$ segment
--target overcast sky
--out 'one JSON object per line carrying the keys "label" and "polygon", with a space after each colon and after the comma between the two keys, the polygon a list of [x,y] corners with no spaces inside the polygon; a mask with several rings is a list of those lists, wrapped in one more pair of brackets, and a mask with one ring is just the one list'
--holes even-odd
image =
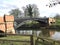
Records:
{"label": "overcast sky", "polygon": [[0,0],[0,16],[3,16],[5,14],[10,14],[8,12],[12,9],[18,8],[23,11],[22,8],[22,7],[27,5],[30,4],[36,4],[39,9],[40,16],[44,17],[43,16],[51,17],[58,13],[60,14],[60,5],[59,4],[55,6],[50,8],[47,6],[45,5],[48,4],[49,4],[49,0]]}

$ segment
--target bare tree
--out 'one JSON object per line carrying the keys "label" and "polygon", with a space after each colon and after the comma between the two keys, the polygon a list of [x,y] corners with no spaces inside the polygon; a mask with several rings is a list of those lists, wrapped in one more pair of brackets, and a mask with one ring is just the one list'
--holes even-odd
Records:
{"label": "bare tree", "polygon": [[60,4],[60,0],[48,0],[50,1],[49,4],[45,5],[51,7],[52,7],[58,4]]}

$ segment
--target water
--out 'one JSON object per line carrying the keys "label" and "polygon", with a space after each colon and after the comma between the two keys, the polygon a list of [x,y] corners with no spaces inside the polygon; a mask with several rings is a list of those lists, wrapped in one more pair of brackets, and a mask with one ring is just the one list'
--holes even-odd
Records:
{"label": "water", "polygon": [[49,37],[55,40],[60,40],[60,31],[56,30],[52,30],[46,29],[48,30],[44,29],[46,30],[37,30],[39,31],[33,30],[35,31],[29,30],[23,30],[17,31],[17,33],[24,34],[32,34],[32,32],[33,32],[35,36],[45,37]]}
{"label": "water", "polygon": [[56,31],[51,37],[52,38],[55,40],[60,40],[60,32]]}
{"label": "water", "polygon": [[56,30],[42,30],[42,35],[45,37],[49,37],[55,40],[60,40],[60,31]]}

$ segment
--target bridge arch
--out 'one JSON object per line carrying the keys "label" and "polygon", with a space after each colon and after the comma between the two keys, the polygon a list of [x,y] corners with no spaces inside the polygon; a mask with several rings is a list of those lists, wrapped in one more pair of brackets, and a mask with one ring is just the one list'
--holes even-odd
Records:
{"label": "bridge arch", "polygon": [[0,30],[0,34],[1,32],[0,37],[3,37],[4,35],[4,33],[3,35],[4,31]]}
{"label": "bridge arch", "polygon": [[[18,26],[16,27],[16,29],[25,24],[26,22],[29,22],[29,21],[34,21],[40,24],[43,24],[44,25],[44,24],[48,24],[42,21],[39,21],[39,20],[25,20],[19,23]],[[44,23],[44,24],[43,24]]]}
{"label": "bridge arch", "polygon": [[4,31],[0,30],[0,33],[4,33]]}

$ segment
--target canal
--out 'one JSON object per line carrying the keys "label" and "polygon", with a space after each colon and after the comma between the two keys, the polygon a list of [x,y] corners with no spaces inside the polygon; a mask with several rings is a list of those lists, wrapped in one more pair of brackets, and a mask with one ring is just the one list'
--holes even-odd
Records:
{"label": "canal", "polygon": [[50,29],[46,29],[42,30],[32,30],[34,31],[30,30],[17,30],[16,33],[21,34],[32,34],[33,32],[33,35],[39,37],[37,36],[44,37],[49,37],[55,40],[60,40],[60,31],[59,30],[55,30],[54,28],[54,30]]}

